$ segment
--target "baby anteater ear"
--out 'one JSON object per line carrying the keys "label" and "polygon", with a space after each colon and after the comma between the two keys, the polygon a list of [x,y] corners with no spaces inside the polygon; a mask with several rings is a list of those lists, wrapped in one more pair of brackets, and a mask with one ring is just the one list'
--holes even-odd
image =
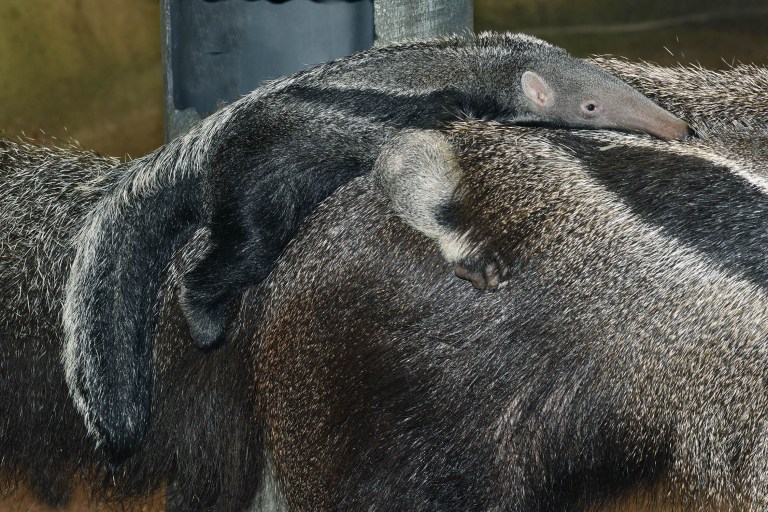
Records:
{"label": "baby anteater ear", "polygon": [[524,95],[537,106],[542,107],[549,107],[554,101],[554,91],[544,79],[533,71],[525,71],[522,76],[521,83]]}

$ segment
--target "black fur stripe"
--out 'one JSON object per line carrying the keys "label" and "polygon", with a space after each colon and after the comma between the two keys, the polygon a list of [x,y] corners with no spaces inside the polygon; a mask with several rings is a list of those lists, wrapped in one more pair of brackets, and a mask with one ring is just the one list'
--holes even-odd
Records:
{"label": "black fur stripe", "polygon": [[483,94],[469,94],[456,90],[439,90],[422,94],[398,94],[367,89],[343,89],[303,86],[294,86],[289,89],[291,94],[295,99],[307,102],[317,108],[318,105],[342,111],[355,117],[367,117],[400,128],[406,127],[428,129],[437,129],[450,122],[465,118],[476,119],[512,120],[514,116],[509,107],[505,107],[494,97]]}
{"label": "black fur stripe", "polygon": [[622,145],[603,152],[598,149],[603,145],[592,139],[559,136],[561,145],[572,148],[585,164],[588,172],[608,190],[618,195],[631,210],[646,222],[661,229],[666,234],[697,250],[724,268],[744,276],[761,286],[768,286],[768,266],[765,261],[768,247],[768,194],[727,168],[705,159],[668,152],[660,160],[658,148]]}

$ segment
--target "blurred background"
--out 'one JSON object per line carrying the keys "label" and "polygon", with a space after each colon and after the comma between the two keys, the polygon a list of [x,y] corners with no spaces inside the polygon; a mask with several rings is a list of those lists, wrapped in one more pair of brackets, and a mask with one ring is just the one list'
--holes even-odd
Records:
{"label": "blurred background", "polygon": [[[119,157],[144,155],[163,143],[163,89],[159,0],[1,0],[0,5],[0,131],[8,138],[22,133],[42,141],[52,138],[78,140],[84,147]],[[607,53],[664,64],[698,63],[711,68],[722,68],[739,61],[768,65],[768,0],[474,0],[475,30],[507,30],[531,33],[569,50],[576,57]]]}

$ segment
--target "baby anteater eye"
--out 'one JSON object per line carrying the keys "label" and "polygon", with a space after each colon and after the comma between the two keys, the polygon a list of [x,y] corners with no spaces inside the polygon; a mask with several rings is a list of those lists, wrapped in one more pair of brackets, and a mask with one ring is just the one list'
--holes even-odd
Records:
{"label": "baby anteater eye", "polygon": [[583,116],[591,117],[596,115],[600,112],[599,103],[589,100],[585,100],[581,105],[582,111]]}

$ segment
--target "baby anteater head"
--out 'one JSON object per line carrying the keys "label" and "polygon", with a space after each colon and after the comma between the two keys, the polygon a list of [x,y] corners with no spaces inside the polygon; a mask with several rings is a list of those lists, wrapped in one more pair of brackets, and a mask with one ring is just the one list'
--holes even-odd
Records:
{"label": "baby anteater head", "polygon": [[[571,128],[608,129],[647,133],[665,140],[682,139],[693,133],[687,123],[659,106],[623,81],[584,61],[573,57],[564,50],[530,36],[482,34],[479,39],[497,51],[500,47],[506,50],[492,61],[500,75],[503,70],[515,70],[514,76],[496,77],[501,83],[506,82],[517,97],[502,99],[503,102],[516,103],[519,117],[514,121]],[[496,95],[505,94],[498,89]],[[493,43],[484,40],[496,39]]]}
{"label": "baby anteater head", "polygon": [[523,94],[532,113],[541,117],[542,121],[567,126],[582,126],[586,128],[605,128],[648,133],[665,140],[682,139],[691,134],[689,125],[620,80],[584,62],[575,59],[565,61],[559,66],[546,65],[537,70],[527,70],[522,74],[521,83]]}

